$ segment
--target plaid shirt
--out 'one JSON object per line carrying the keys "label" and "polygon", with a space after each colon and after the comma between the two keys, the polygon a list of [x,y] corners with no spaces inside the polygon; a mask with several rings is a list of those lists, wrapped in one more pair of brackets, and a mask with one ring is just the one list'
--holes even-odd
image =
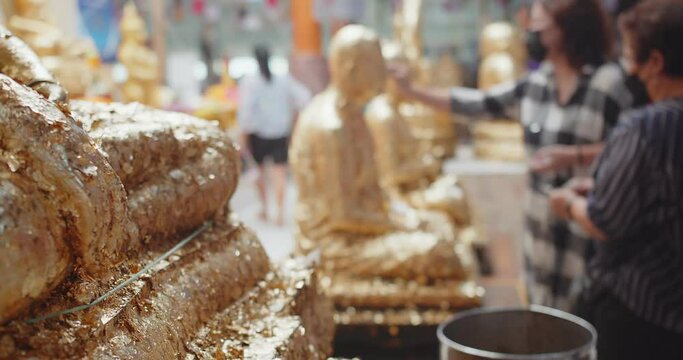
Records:
{"label": "plaid shirt", "polygon": [[[485,92],[471,89],[459,88],[451,89],[451,111],[468,115],[488,115],[500,118],[519,118],[524,128],[527,153],[532,154],[541,147],[559,144],[570,145],[599,143],[603,141],[611,129],[615,126],[622,111],[631,107],[634,97],[628,86],[622,69],[617,64],[607,64],[597,68],[586,66],[582,71],[577,88],[567,104],[561,106],[556,100],[557,91],[551,64],[544,63],[539,70],[531,73],[516,83],[504,84]],[[591,256],[593,250],[590,241],[579,228],[554,218],[550,210],[547,194],[551,189],[561,186],[573,176],[590,174],[588,168],[576,167],[561,172],[543,175],[530,174],[526,208],[527,226],[527,235],[524,242],[526,277],[529,288],[531,302],[566,310],[572,309],[584,284],[587,259]]]}

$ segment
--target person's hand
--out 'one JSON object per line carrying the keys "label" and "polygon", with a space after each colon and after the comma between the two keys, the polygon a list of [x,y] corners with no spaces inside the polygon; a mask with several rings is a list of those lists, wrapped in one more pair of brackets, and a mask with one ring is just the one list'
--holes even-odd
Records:
{"label": "person's hand", "polygon": [[553,212],[557,217],[563,220],[568,220],[572,217],[570,213],[570,207],[572,203],[578,196],[575,192],[568,188],[562,188],[551,191],[550,196],[550,205]]}
{"label": "person's hand", "polygon": [[542,148],[535,153],[531,159],[530,164],[531,171],[538,173],[544,173],[560,171],[570,167],[576,164],[578,159],[577,147],[564,145],[554,145]]}
{"label": "person's hand", "polygon": [[404,95],[409,95],[412,89],[412,84],[410,80],[410,70],[409,66],[403,64],[395,63],[390,63],[387,65],[388,73],[390,78],[395,84],[398,90]]}
{"label": "person's hand", "polygon": [[586,197],[590,191],[592,191],[594,187],[594,182],[593,178],[587,177],[575,177],[568,181],[563,187],[568,189],[581,196]]}

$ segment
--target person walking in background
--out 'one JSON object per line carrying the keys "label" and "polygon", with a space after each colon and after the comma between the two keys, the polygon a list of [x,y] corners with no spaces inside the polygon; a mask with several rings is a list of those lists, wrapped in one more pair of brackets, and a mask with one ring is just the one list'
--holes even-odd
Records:
{"label": "person walking in background", "polygon": [[284,221],[284,208],[287,180],[289,139],[298,113],[311,98],[311,94],[305,87],[290,76],[273,74],[269,66],[270,54],[268,48],[261,46],[255,46],[254,55],[260,72],[256,75],[247,77],[241,80],[239,89],[240,97],[238,120],[241,130],[241,145],[244,150],[252,155],[258,166],[256,184],[261,205],[260,218],[264,221],[268,221],[268,203],[267,180],[265,162],[269,158],[272,162],[272,175],[278,209],[276,224],[283,225]]}
{"label": "person walking in background", "polygon": [[[569,311],[573,310],[585,280],[585,264],[592,252],[591,243],[584,232],[570,228],[568,223],[553,216],[548,203],[548,191],[564,184],[577,172],[586,171],[601,148],[600,143],[616,123],[621,112],[630,109],[635,100],[625,83],[626,74],[618,65],[606,63],[611,51],[612,39],[607,17],[600,0],[535,0],[532,5],[527,42],[530,57],[541,63],[540,67],[517,82],[498,86],[487,92],[467,88],[437,89],[414,86],[407,79],[404,69],[392,68],[393,76],[406,97],[420,101],[443,110],[468,115],[519,118],[525,130],[525,142],[528,153],[532,157],[527,206],[527,235],[524,245],[527,283],[531,302]],[[544,151],[550,147],[557,151]]]}
{"label": "person walking in background", "polygon": [[581,188],[568,187],[551,193],[551,207],[559,217],[572,220],[589,232],[596,241],[597,253],[589,268],[589,285],[580,302],[579,313],[596,327],[598,334],[598,355],[600,360],[656,359],[665,360],[683,359],[683,46],[683,0],[644,0],[620,19],[620,26],[624,40],[623,59],[630,73],[637,75],[644,83],[654,103],[623,116],[607,142],[596,169],[593,184],[584,182]]}

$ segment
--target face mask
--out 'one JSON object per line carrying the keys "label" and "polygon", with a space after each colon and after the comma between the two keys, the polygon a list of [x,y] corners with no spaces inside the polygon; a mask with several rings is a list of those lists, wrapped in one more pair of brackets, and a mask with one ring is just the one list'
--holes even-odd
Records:
{"label": "face mask", "polygon": [[531,59],[537,62],[540,62],[544,60],[547,54],[547,50],[546,46],[542,43],[541,38],[541,31],[531,31],[527,33],[526,42],[527,49],[530,59]]}
{"label": "face mask", "polygon": [[636,107],[646,104],[650,102],[650,97],[646,86],[637,74],[631,74],[626,76],[625,82],[627,87],[630,91],[634,97],[635,104],[632,104]]}

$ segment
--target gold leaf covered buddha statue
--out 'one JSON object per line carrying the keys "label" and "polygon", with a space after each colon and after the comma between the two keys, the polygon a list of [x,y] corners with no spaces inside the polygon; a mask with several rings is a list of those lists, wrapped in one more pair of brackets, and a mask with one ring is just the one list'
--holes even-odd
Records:
{"label": "gold leaf covered buddha statue", "polygon": [[[525,72],[526,55],[521,35],[511,24],[503,22],[488,24],[482,32],[480,40],[480,55],[482,60],[479,71],[479,89],[487,90],[497,85],[517,80]],[[472,131],[474,138],[474,153],[479,158],[490,160],[515,161],[522,161],[525,156],[522,127],[519,123],[501,119],[496,121],[479,122],[474,125]]]}
{"label": "gold leaf covered buddha statue", "polygon": [[[420,143],[410,131],[410,127],[399,110],[403,100],[393,80],[388,80],[385,93],[375,98],[369,105],[365,113],[367,122],[375,143],[375,155],[382,187],[393,199],[404,201],[417,208],[441,211],[447,214],[460,229],[471,225],[470,215],[464,192],[455,176],[442,174],[440,162],[430,154],[421,154],[415,151]],[[407,57],[402,53],[401,48],[392,43],[385,43],[382,48],[385,61],[405,64]]]}
{"label": "gold leaf covered buddha statue", "polygon": [[154,109],[138,104],[67,102],[66,92],[52,79],[34,51],[4,28],[0,30],[0,183],[0,359],[159,359],[182,358],[211,359],[328,359],[334,330],[332,305],[320,292],[316,273],[306,259],[292,259],[277,265],[271,263],[259,239],[227,209],[240,176],[238,149],[227,134],[211,123],[187,115]]}
{"label": "gold leaf covered buddha statue", "polygon": [[145,45],[148,36],[144,20],[139,14],[133,1],[128,1],[124,7],[123,13],[120,24],[122,39],[117,55],[120,63],[124,65],[128,73],[128,77],[122,88],[123,102],[138,102],[152,106],[159,106],[161,101],[161,90],[159,86],[159,63],[156,54]]}
{"label": "gold leaf covered buddha statue", "polygon": [[[468,246],[457,242],[455,230],[446,216],[437,213],[419,212],[408,208],[401,212],[390,208],[376,171],[373,140],[364,118],[364,106],[385,88],[386,72],[378,38],[371,30],[359,25],[350,25],[340,30],[332,40],[330,52],[331,86],[312,100],[302,113],[294,131],[290,152],[290,160],[299,191],[296,213],[298,249],[305,253],[319,248],[323,270],[332,278],[327,290],[338,306],[386,306],[402,295],[401,306],[439,304],[456,307],[478,304],[481,294],[479,288],[470,282],[462,282],[470,278],[473,266]],[[449,282],[446,293],[440,292],[445,287],[436,282]]]}
{"label": "gold leaf covered buddha statue", "polygon": [[523,74],[527,57],[522,35],[512,24],[505,22],[494,22],[484,27],[480,36],[480,58],[485,59],[491,55],[498,53],[510,54],[515,65],[515,72],[519,75]]}

